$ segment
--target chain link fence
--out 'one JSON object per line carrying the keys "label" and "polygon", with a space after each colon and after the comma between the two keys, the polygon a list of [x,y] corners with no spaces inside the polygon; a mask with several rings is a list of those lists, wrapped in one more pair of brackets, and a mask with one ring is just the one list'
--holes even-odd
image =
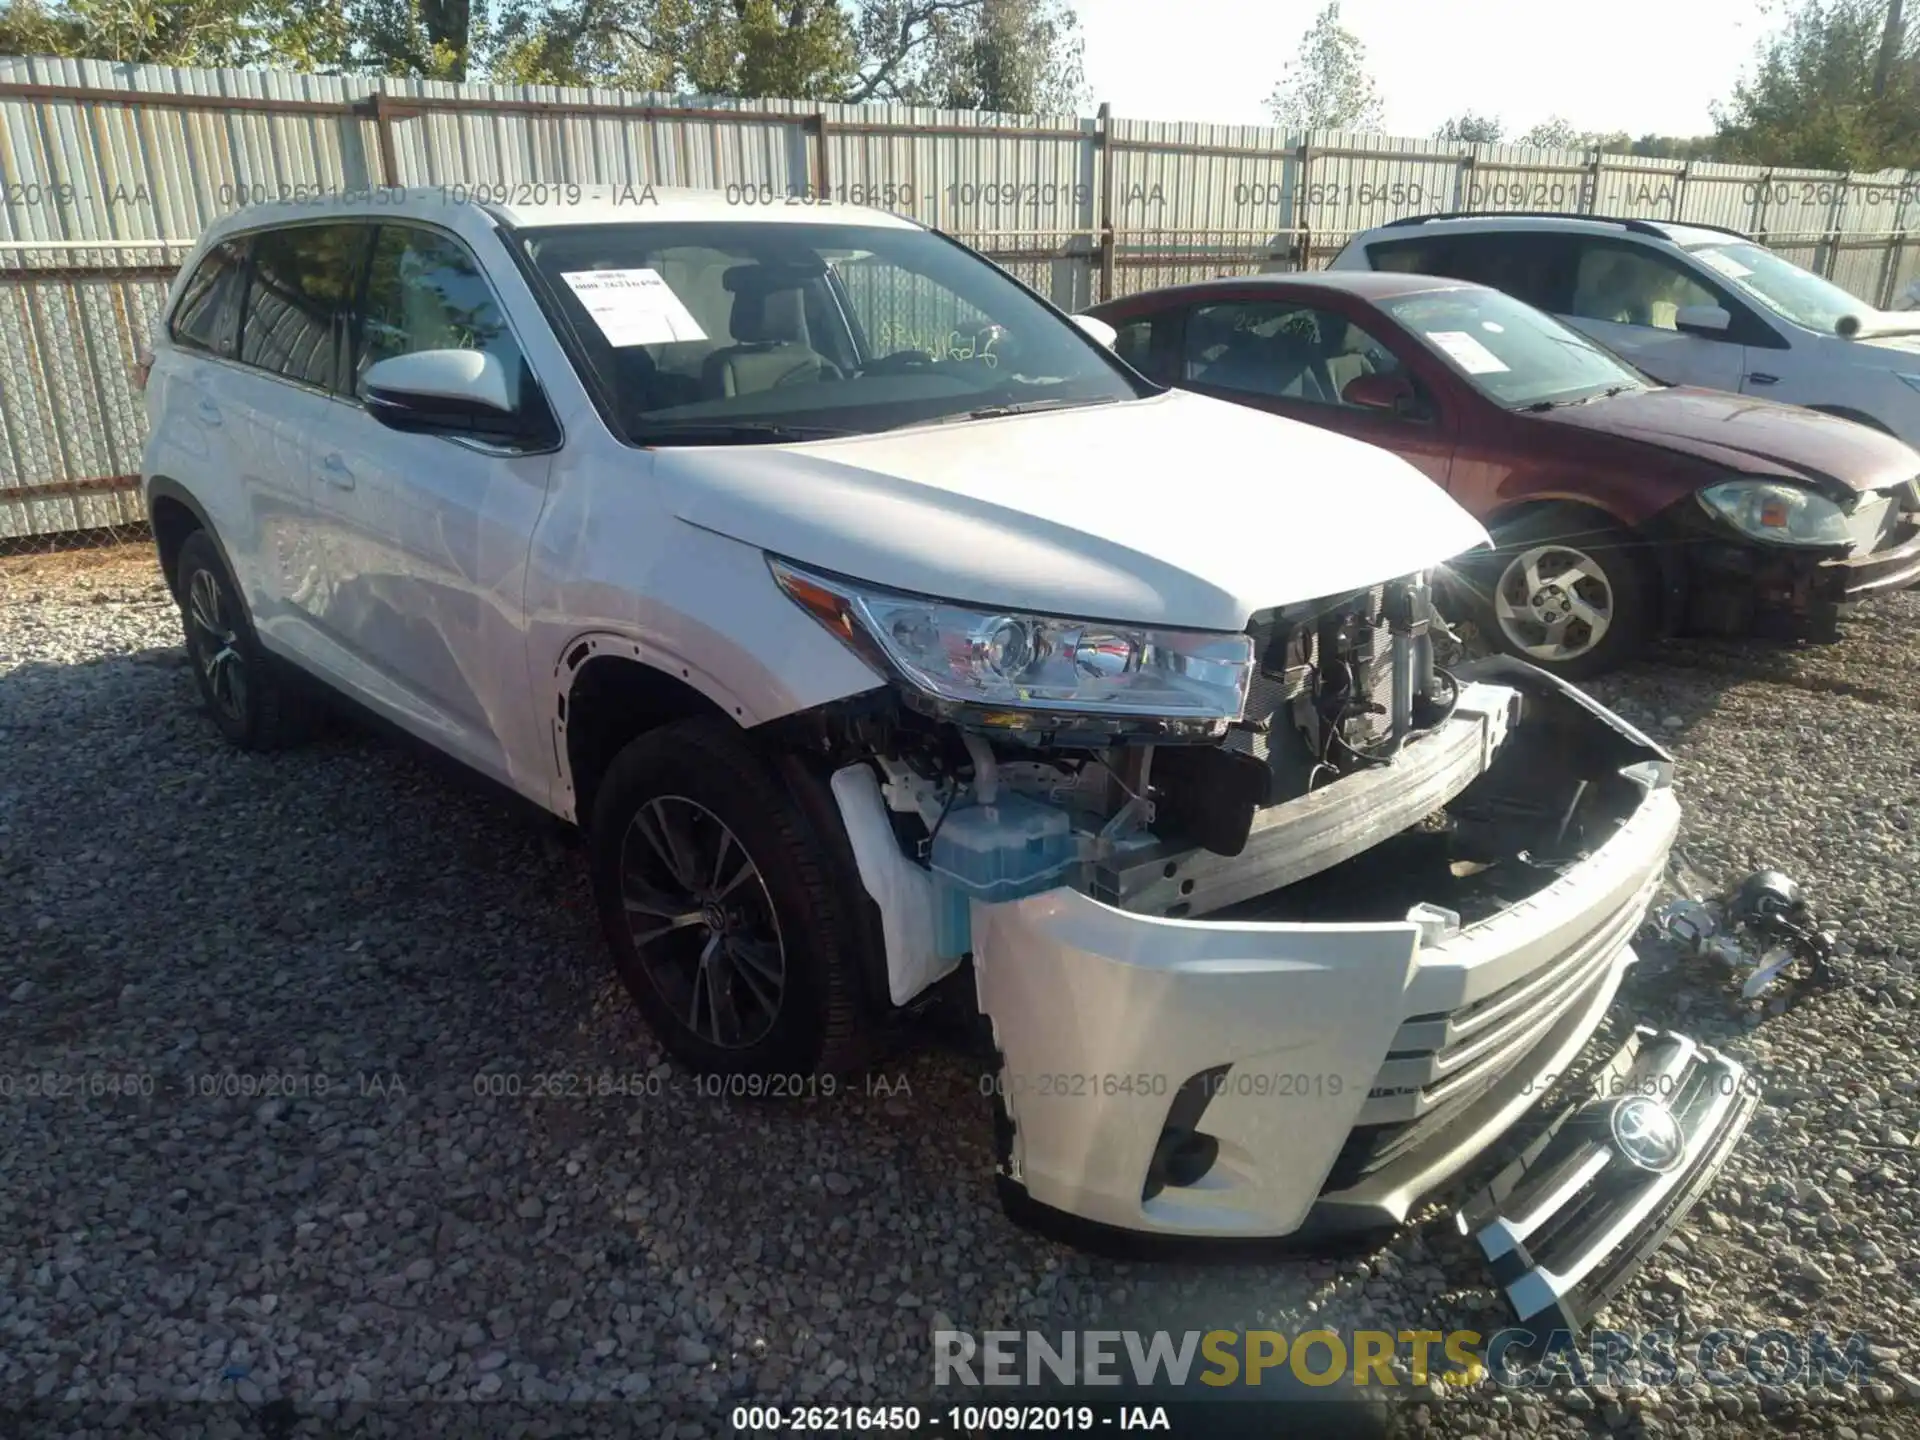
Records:
{"label": "chain link fence", "polygon": [[718,190],[740,206],[851,203],[893,209],[965,240],[1070,311],[1118,294],[1217,276],[1324,266],[1352,234],[1411,214],[1527,210],[1711,223],[1740,229],[1877,306],[1891,305],[1920,264],[1906,233],[1919,196],[1913,172],[1845,175],[1336,133],[1093,117],[1053,117],[778,101],[727,102],[643,94],[0,58],[0,554],[142,535],[144,518],[136,488],[145,417],[131,376],[180,261],[208,222],[249,203],[423,185],[475,200],[563,204],[587,186],[694,186]]}

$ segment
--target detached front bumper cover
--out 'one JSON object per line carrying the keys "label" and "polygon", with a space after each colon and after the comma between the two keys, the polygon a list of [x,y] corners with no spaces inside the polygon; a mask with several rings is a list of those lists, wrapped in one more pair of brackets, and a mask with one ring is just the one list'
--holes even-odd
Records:
{"label": "detached front bumper cover", "polygon": [[1678,1226],[1724,1165],[1758,1105],[1757,1089],[1741,1064],[1682,1035],[1642,1027],[1588,1086],[1586,1094],[1550,1121],[1526,1150],[1455,1216],[1461,1233],[1474,1238],[1520,1322],[1541,1334],[1555,1330],[1579,1331]]}
{"label": "detached front bumper cover", "polygon": [[[1067,886],[1004,903],[971,907],[975,986],[1000,1055],[1001,1181],[1024,1205],[1110,1230],[1187,1239],[1250,1239],[1401,1223],[1421,1198],[1478,1162],[1539,1100],[1535,1080],[1562,1068],[1597,1026],[1633,956],[1630,944],[1679,826],[1666,752],[1588,697],[1523,663],[1502,658],[1460,668],[1463,685],[1511,683],[1591,774],[1620,777],[1620,823],[1608,838],[1537,891],[1443,936],[1412,920],[1177,918],[1128,911]],[[1450,721],[1488,739],[1478,714]],[[1499,748],[1503,762],[1526,763],[1511,739]],[[1451,752],[1440,734],[1413,743]]]}
{"label": "detached front bumper cover", "polygon": [[1920,520],[1909,520],[1888,545],[1871,553],[1821,562],[1823,598],[1839,603],[1851,603],[1876,595],[1920,584]]}

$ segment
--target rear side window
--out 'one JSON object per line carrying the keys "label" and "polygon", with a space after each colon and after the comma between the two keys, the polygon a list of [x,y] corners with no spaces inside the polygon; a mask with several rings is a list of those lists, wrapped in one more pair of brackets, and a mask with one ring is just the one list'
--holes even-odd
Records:
{"label": "rear side window", "polygon": [[1367,254],[1372,270],[1392,272],[1448,275],[1444,256],[1445,244],[1438,236],[1375,243],[1367,246]]}
{"label": "rear side window", "polygon": [[1116,327],[1116,336],[1113,347],[1116,354],[1137,370],[1145,372],[1149,364],[1152,341],[1152,322],[1150,316],[1124,322]]}
{"label": "rear side window", "polygon": [[263,232],[254,237],[250,278],[241,329],[240,361],[294,381],[327,389],[334,388],[360,272],[360,260],[371,228],[362,224],[304,226]]}
{"label": "rear side window", "polygon": [[1398,358],[1364,329],[1337,312],[1292,302],[1237,302],[1197,307],[1188,315],[1183,359],[1186,380],[1228,391],[1337,407],[1343,406],[1346,387],[1362,375],[1399,375],[1403,368]]}
{"label": "rear side window", "polygon": [[1547,311],[1565,313],[1565,261],[1567,247],[1562,236],[1516,232],[1427,236],[1415,240],[1378,243],[1368,247],[1374,269],[1436,275],[1486,285]]}
{"label": "rear side window", "polygon": [[241,287],[244,281],[245,240],[228,240],[215,246],[194,270],[174,311],[168,335],[179,346],[226,357],[234,355],[236,321]]}
{"label": "rear side window", "polygon": [[523,358],[493,291],[466,247],[452,237],[419,226],[381,225],[372,255],[363,317],[353,363],[353,394],[365,398],[365,370],[379,361],[420,351],[444,349],[478,350],[500,360],[517,405],[522,382]]}
{"label": "rear side window", "polygon": [[1116,326],[1117,335],[1113,348],[1118,356],[1157,384],[1173,384],[1178,378],[1177,356],[1169,342],[1177,332],[1178,315],[1168,312],[1128,320]]}

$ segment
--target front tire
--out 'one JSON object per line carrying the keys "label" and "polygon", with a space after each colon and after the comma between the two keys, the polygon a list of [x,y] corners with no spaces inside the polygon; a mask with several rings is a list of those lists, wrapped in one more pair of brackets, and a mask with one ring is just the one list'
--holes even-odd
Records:
{"label": "front tire", "polygon": [[856,921],[858,896],[844,896],[834,882],[826,847],[775,767],[723,721],[700,719],[670,724],[633,740],[617,755],[597,789],[590,826],[591,866],[597,907],[621,980],[655,1034],[674,1058],[698,1072],[772,1077],[839,1073],[860,1068],[868,1049],[853,960],[864,940]]}
{"label": "front tire", "polygon": [[1650,635],[1655,596],[1652,571],[1636,538],[1610,520],[1570,507],[1534,510],[1493,529],[1494,552],[1455,563],[1455,575],[1463,606],[1488,648],[1523,659],[1562,678],[1578,681],[1612,670],[1640,653]]}
{"label": "front tire", "polygon": [[195,531],[182,543],[175,568],[175,593],[181,609],[186,647],[204,706],[223,736],[238,748],[261,751],[284,748],[307,737],[309,708],[294,691],[280,665],[261,648],[234,581],[217,547],[205,531]]}

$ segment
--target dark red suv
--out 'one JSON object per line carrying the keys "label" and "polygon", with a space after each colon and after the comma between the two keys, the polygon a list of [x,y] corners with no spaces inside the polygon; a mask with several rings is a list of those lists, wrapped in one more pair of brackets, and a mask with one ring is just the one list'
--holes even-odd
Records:
{"label": "dark red suv", "polygon": [[1130,296],[1092,309],[1117,331],[1117,352],[1148,377],[1338,431],[1388,448],[1419,467],[1490,527],[1497,551],[1457,563],[1445,581],[1491,643],[1572,679],[1610,669],[1653,633],[1771,634],[1830,639],[1842,607],[1869,594],[1920,583],[1920,454],[1888,435],[1827,414],[1711,390],[1662,385],[1559,321],[1499,291],[1447,278],[1353,271],[1231,278]]}

